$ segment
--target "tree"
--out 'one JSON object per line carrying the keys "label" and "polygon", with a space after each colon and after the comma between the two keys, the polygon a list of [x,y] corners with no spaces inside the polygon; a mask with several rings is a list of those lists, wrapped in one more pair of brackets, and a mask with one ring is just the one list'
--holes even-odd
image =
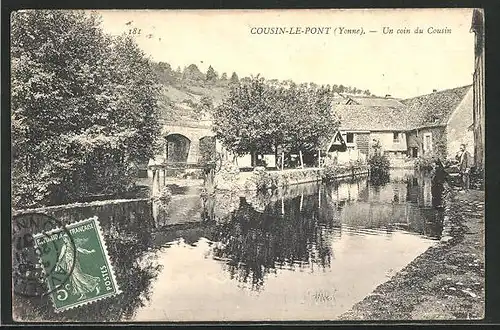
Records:
{"label": "tree", "polygon": [[272,107],[270,91],[265,84],[263,78],[259,77],[253,77],[249,83],[239,84],[233,84],[230,90],[228,98],[219,106],[214,111],[214,125],[213,129],[217,136],[227,148],[236,155],[242,155],[249,152],[253,155],[257,151],[270,148],[269,133],[269,119],[273,117],[274,108]]}
{"label": "tree", "polygon": [[339,125],[331,114],[331,93],[323,86],[304,84],[298,86],[290,81],[279,83],[274,82],[270,84],[260,77],[251,77],[249,82],[241,80],[239,84],[232,85],[229,96],[214,112],[214,131],[225,147],[237,155],[259,152],[277,152],[278,147],[287,152],[297,151],[315,152],[320,146],[320,141]]}
{"label": "tree", "polygon": [[199,69],[195,64],[190,64],[189,66],[184,69],[182,79],[185,80],[197,81],[201,81],[205,80],[205,76]]}
{"label": "tree", "polygon": [[238,83],[239,81],[238,75],[234,72],[233,72],[230,79],[230,83]]}
{"label": "tree", "polygon": [[228,78],[227,77],[227,73],[224,72],[221,76],[220,80],[222,81],[226,81]]}
{"label": "tree", "polygon": [[210,82],[215,82],[217,79],[217,74],[213,68],[214,67],[210,66],[209,67],[206,74],[206,80]]}
{"label": "tree", "polygon": [[194,109],[195,119],[201,119],[205,116],[207,116],[211,114],[214,107],[213,104],[213,100],[211,97],[204,95],[206,96],[202,96],[199,103],[195,105]]}
{"label": "tree", "polygon": [[15,12],[12,18],[11,56],[12,60],[11,108],[12,130],[12,191],[14,207],[31,207],[73,201],[87,195],[116,193],[130,187],[134,178],[130,172],[130,164],[144,162],[154,154],[159,128],[157,117],[157,101],[158,89],[157,80],[150,63],[131,38],[122,37],[113,38],[104,34],[99,26],[99,17],[78,11],[54,10],[29,10]]}

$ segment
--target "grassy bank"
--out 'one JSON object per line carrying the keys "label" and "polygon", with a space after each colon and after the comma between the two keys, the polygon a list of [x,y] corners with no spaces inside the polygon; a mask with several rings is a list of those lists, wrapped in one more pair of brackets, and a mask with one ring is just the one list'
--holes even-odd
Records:
{"label": "grassy bank", "polygon": [[485,304],[484,289],[484,192],[478,191],[472,191],[465,193],[451,191],[447,198],[444,235],[440,243],[430,248],[387,282],[376,288],[374,292],[358,303],[339,318],[343,320],[379,320],[480,319],[484,318],[484,308]]}

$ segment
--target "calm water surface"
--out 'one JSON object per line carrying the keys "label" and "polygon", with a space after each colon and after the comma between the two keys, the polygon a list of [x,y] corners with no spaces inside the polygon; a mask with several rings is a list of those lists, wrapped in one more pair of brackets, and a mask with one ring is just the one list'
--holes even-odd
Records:
{"label": "calm water surface", "polygon": [[83,208],[54,215],[75,220],[97,214],[106,233],[109,252],[124,294],[76,311],[69,311],[65,317],[82,320],[177,321],[264,320],[323,320],[334,319],[362,299],[432,245],[440,238],[443,224],[443,210],[434,206],[430,178],[408,171],[393,171],[389,182],[380,186],[371,185],[366,178],[328,185],[308,184],[289,187],[286,191],[245,197],[218,194],[210,198],[201,198],[195,187],[175,196],[167,208],[144,201]]}

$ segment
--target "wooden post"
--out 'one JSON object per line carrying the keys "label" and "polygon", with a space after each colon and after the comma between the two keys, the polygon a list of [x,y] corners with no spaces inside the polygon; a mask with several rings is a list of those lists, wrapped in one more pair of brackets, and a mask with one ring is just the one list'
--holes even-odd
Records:
{"label": "wooden post", "polygon": [[318,191],[318,201],[319,203],[318,208],[322,207],[321,206],[321,186]]}
{"label": "wooden post", "polygon": [[321,168],[321,149],[318,149],[318,167]]}
{"label": "wooden post", "polygon": [[303,198],[304,196],[302,192],[300,202],[300,207],[299,208],[301,212],[303,208]]}
{"label": "wooden post", "polygon": [[299,156],[300,160],[301,168],[304,168],[303,161],[302,152],[303,151],[299,150]]}
{"label": "wooden post", "polygon": [[284,170],[285,154],[286,153],[282,152],[281,168],[282,172]]}
{"label": "wooden post", "polygon": [[281,214],[285,215],[284,214],[285,212],[284,205],[284,197],[282,197],[281,200]]}

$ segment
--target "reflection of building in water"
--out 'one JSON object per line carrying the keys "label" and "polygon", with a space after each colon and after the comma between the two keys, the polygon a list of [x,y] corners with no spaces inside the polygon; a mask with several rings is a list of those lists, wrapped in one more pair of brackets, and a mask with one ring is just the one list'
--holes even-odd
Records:
{"label": "reflection of building in water", "polygon": [[420,206],[432,206],[432,179],[421,174],[406,181],[406,200],[410,202],[414,203]]}
{"label": "reflection of building in water", "polygon": [[356,201],[364,194],[364,190],[366,190],[366,181],[359,180],[354,182],[342,182],[336,187],[332,187],[330,191],[330,195],[333,201],[337,202],[344,201]]}

